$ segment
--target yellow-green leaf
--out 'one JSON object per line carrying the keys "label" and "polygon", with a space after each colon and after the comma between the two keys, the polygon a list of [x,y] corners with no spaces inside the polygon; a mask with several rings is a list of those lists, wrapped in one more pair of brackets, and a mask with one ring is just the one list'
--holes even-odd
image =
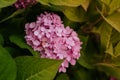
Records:
{"label": "yellow-green leaf", "polygon": [[[15,80],[16,76],[16,66],[15,62],[10,55],[9,52],[5,51],[7,50],[5,49],[1,46],[0,47],[0,80]],[[17,53],[17,52],[16,51],[16,53]]]}
{"label": "yellow-green leaf", "polygon": [[11,35],[10,37],[10,41],[20,47],[20,48],[27,49],[35,56],[39,56],[40,54],[40,53],[33,50],[32,47],[29,46],[26,42],[24,38],[24,36],[16,35]]}
{"label": "yellow-green leaf", "polygon": [[86,19],[85,12],[82,8],[78,7],[65,7],[63,10],[63,12],[68,19],[75,22],[84,22]]}
{"label": "yellow-green leaf", "polygon": [[40,2],[42,4],[47,5],[51,4],[56,5],[63,6],[76,7],[81,5],[85,0],[38,0],[38,2]]}
{"label": "yellow-green leaf", "polygon": [[49,59],[43,59],[36,57],[29,56],[25,56],[23,57],[19,57],[15,59],[16,61],[18,72],[17,71],[18,75],[17,73],[17,79],[15,80],[53,80],[57,72],[62,61]]}
{"label": "yellow-green leaf", "polygon": [[0,0],[0,8],[6,7],[10,5],[11,5],[17,1],[18,0]]}
{"label": "yellow-green leaf", "polygon": [[108,76],[113,76],[119,80],[120,80],[120,68],[115,65],[116,64],[108,63],[98,63],[97,66],[100,71],[104,71]]}
{"label": "yellow-green leaf", "polygon": [[103,17],[106,21],[107,22],[114,28],[119,32],[120,32],[120,12],[116,12],[111,15],[105,18],[106,17]]}
{"label": "yellow-green leaf", "polygon": [[116,56],[120,56],[120,40],[119,42],[116,46],[115,48],[115,52],[114,55]]}

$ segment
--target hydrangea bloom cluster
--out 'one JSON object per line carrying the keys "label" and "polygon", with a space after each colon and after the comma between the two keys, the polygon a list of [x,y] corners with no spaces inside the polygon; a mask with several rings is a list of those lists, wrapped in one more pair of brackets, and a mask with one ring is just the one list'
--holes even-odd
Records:
{"label": "hydrangea bloom cluster", "polygon": [[36,0],[16,0],[18,1],[14,4],[16,8],[25,8],[31,5],[36,3]]}
{"label": "hydrangea bloom cluster", "polygon": [[28,45],[32,46],[32,47],[35,51],[39,51],[41,54],[41,58],[47,58],[61,60],[59,59],[64,59],[64,60],[59,69],[59,72],[66,72],[66,68],[69,66],[69,62],[71,65],[75,65],[76,63],[76,59],[79,59],[80,55],[80,51],[82,42],[80,42],[80,38],[79,40],[77,33],[72,29],[68,26],[67,25],[66,29],[62,23],[61,18],[57,15],[53,13],[49,13],[45,12],[45,14],[41,14],[41,15],[37,17],[37,21],[35,22],[28,23],[25,25],[26,31],[25,29],[26,33],[26,34],[25,38],[27,42]]}

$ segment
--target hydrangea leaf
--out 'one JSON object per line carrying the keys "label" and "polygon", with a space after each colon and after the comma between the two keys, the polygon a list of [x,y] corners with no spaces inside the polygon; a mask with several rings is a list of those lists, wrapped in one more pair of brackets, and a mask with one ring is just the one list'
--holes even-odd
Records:
{"label": "hydrangea leaf", "polygon": [[17,1],[18,0],[0,0],[0,8],[6,7],[10,5],[11,5]]}
{"label": "hydrangea leaf", "polygon": [[63,73],[62,73],[58,75],[55,80],[70,80],[67,74]]}
{"label": "hydrangea leaf", "polygon": [[100,71],[104,71],[108,76],[113,76],[119,80],[120,78],[120,66],[118,66],[112,63],[98,63],[97,66]]}
{"label": "hydrangea leaf", "polygon": [[38,2],[42,3],[40,4],[51,6],[49,4],[49,0],[38,0]]}
{"label": "hydrangea leaf", "polygon": [[88,42],[88,38],[90,37],[87,36],[79,35],[80,39],[83,43],[82,47],[82,51],[84,51],[86,48]]}
{"label": "hydrangea leaf", "polygon": [[35,56],[39,56],[40,54],[40,53],[35,51],[28,45],[27,44],[25,41],[24,37],[19,35],[14,35],[10,36],[10,41],[20,47],[20,48],[27,49]]}
{"label": "hydrangea leaf", "polygon": [[55,76],[62,61],[56,60],[47,59],[43,59],[36,57],[28,56],[24,56],[22,57],[18,57],[15,59],[17,66],[18,69],[17,80],[53,80]]}
{"label": "hydrangea leaf", "polygon": [[75,7],[79,6],[86,0],[52,0],[52,2],[51,3],[55,5],[57,5],[68,6]]}
{"label": "hydrangea leaf", "polygon": [[87,11],[88,8],[90,3],[90,0],[86,0],[80,5],[85,9],[83,10]]}
{"label": "hydrangea leaf", "polygon": [[1,45],[0,48],[0,80],[15,80],[16,76],[16,66],[15,62],[10,55],[6,50],[7,49],[4,49]]}
{"label": "hydrangea leaf", "polygon": [[72,21],[77,22],[84,22],[86,19],[85,15],[85,11],[80,7],[64,7],[64,9],[62,11],[67,18]]}
{"label": "hydrangea leaf", "polygon": [[111,0],[101,0],[102,2],[108,5],[110,4]]}
{"label": "hydrangea leaf", "polygon": [[109,24],[119,32],[120,32],[120,12],[117,12],[109,16],[105,19]]}
{"label": "hydrangea leaf", "polygon": [[[119,8],[120,8],[120,0],[112,0],[109,6],[110,6],[110,9],[109,14],[113,13],[115,11]],[[120,14],[119,13],[119,15],[120,15]]]}
{"label": "hydrangea leaf", "polygon": [[78,22],[74,22],[65,17],[63,19],[63,24],[66,26],[68,26],[72,28],[73,29],[74,29],[78,28],[79,24]]}
{"label": "hydrangea leaf", "polygon": [[81,56],[79,60],[78,59],[78,63],[82,65],[84,67],[90,69],[94,69],[94,66],[90,64],[91,63],[87,61],[87,57],[84,55],[85,54],[81,52]]}
{"label": "hydrangea leaf", "polygon": [[120,32],[120,12],[115,12],[117,13],[114,13],[111,15],[107,17],[104,17],[103,15],[103,17],[107,23],[108,23],[119,32]]}
{"label": "hydrangea leaf", "polygon": [[[78,65],[74,67],[73,66],[70,73],[71,77],[70,75],[71,78],[69,79],[74,78],[71,80],[93,80],[93,76],[92,71],[88,70],[86,72],[85,68],[84,68],[79,65]],[[95,78],[95,77],[94,76],[94,78]]]}
{"label": "hydrangea leaf", "polygon": [[120,56],[120,40],[117,45],[115,47],[115,51],[114,55],[116,56]]}
{"label": "hydrangea leaf", "polygon": [[76,22],[82,22],[86,21],[87,17],[86,16],[85,10],[81,7],[73,7],[59,6],[54,6],[50,7],[53,8],[58,9],[58,10],[63,12],[66,17],[71,21]]}
{"label": "hydrangea leaf", "polygon": [[93,30],[93,32],[95,32],[99,34],[100,36],[101,45],[101,49],[102,53],[108,48],[110,41],[110,40],[112,33],[112,29],[111,25],[110,25],[106,22],[104,21],[99,27]]}
{"label": "hydrangea leaf", "polygon": [[116,44],[117,43],[120,41],[120,33],[114,29],[113,29],[111,37],[111,41],[114,47]]}
{"label": "hydrangea leaf", "polygon": [[4,40],[2,35],[0,33],[0,45],[3,45],[4,44]]}
{"label": "hydrangea leaf", "polygon": [[85,48],[86,49],[81,51],[81,56],[78,61],[79,64],[88,69],[94,69],[95,68],[94,64],[100,62],[98,61],[102,61],[101,60],[102,55],[99,54],[98,56],[97,49],[96,47],[95,47],[89,37],[87,44]]}
{"label": "hydrangea leaf", "polygon": [[37,0],[42,4],[47,5],[52,4],[56,5],[63,6],[75,7],[79,6],[85,1],[87,0]]}
{"label": "hydrangea leaf", "polygon": [[81,57],[79,58],[78,63],[85,67],[85,68],[92,69],[95,67],[89,63],[91,62],[88,62],[86,55],[83,53],[85,52],[88,41],[88,35],[87,37],[83,36],[80,35],[80,38],[83,43],[81,52],[79,53],[81,53]]}
{"label": "hydrangea leaf", "polygon": [[24,9],[20,9],[16,11],[12,14],[6,18],[1,20],[0,23],[1,23],[14,17],[17,15],[22,13],[23,11],[24,13]]}
{"label": "hydrangea leaf", "polygon": [[98,11],[106,22],[108,23],[115,29],[119,32],[120,32],[120,25],[119,27],[120,23],[120,12],[118,11],[117,11],[110,15],[106,17],[102,14],[100,10],[98,8]]}
{"label": "hydrangea leaf", "polygon": [[109,8],[109,12],[107,13],[111,14],[119,8],[120,8],[120,1],[118,0],[101,0],[102,2],[106,4]]}
{"label": "hydrangea leaf", "polygon": [[105,52],[106,53],[112,55],[110,56],[114,56],[113,51],[113,46],[111,42]]}

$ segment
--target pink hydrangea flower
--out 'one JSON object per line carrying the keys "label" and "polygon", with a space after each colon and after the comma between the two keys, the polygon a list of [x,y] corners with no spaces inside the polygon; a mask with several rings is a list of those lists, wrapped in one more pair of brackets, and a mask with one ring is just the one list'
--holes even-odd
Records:
{"label": "pink hydrangea flower", "polygon": [[39,51],[41,55],[41,58],[47,58],[61,60],[59,59],[64,59],[64,60],[61,65],[59,69],[59,72],[66,72],[66,68],[70,67],[69,66],[69,62],[71,65],[75,65],[76,63],[76,59],[79,59],[80,55],[81,45],[82,43],[78,37],[77,33],[72,29],[68,26],[67,25],[66,29],[62,23],[61,18],[57,15],[53,13],[46,13],[45,11],[45,14],[41,14],[41,15],[37,17],[37,21],[35,22],[28,23],[25,25],[26,31],[25,29],[26,33],[26,34],[25,38],[27,42],[27,44],[31,46],[35,51]]}
{"label": "pink hydrangea flower", "polygon": [[36,3],[36,0],[16,0],[18,1],[14,4],[15,6],[15,7],[19,9],[20,8],[25,8],[31,5]]}

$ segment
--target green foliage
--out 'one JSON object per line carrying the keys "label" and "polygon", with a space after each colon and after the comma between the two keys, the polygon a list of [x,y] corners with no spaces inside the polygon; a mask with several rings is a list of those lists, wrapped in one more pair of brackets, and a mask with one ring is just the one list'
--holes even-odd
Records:
{"label": "green foliage", "polygon": [[120,33],[118,31],[114,30],[113,29],[111,37],[111,41],[113,44],[113,46],[117,44],[115,43],[118,43],[120,40]]}
{"label": "green foliage", "polygon": [[119,32],[120,32],[120,28],[119,24],[120,26],[119,20],[120,22],[120,12],[116,12],[106,18],[104,16],[104,18],[106,21],[107,22],[114,28]]}
{"label": "green foliage", "polygon": [[85,11],[80,7],[64,7],[62,11],[63,11],[64,14],[69,20],[77,22],[84,22],[86,19],[85,15]]}
{"label": "green foliage", "polygon": [[[89,70],[88,70],[79,65],[76,66],[73,66],[71,69],[72,72],[70,73],[71,77],[71,80],[92,80],[94,79],[92,78],[96,79],[96,77],[92,75],[94,75],[93,71],[94,72],[95,71]],[[72,79],[72,78],[73,78],[74,79]]]}
{"label": "green foliage", "polygon": [[[18,10],[12,5],[18,0],[0,0],[0,54],[0,80],[109,80],[109,77],[112,76],[120,80],[120,62],[119,64],[120,58],[120,0],[38,0],[38,3],[35,4],[23,9],[18,9]],[[61,65],[62,61],[57,60],[45,59],[41,59],[40,56],[40,52],[37,52],[33,50],[33,48],[28,45],[25,40],[25,33],[24,28],[25,30],[25,24],[31,22],[35,22],[36,20],[36,16],[40,16],[39,15],[44,12],[52,12],[59,15],[65,26],[68,26],[77,32],[80,39],[83,43],[82,45],[82,49],[80,52],[80,57],[77,61],[76,65],[74,66],[69,66],[66,73],[57,73],[58,70],[60,65]],[[16,71],[16,66],[17,64],[17,69]],[[17,79],[16,77],[17,74]],[[15,63],[16,60],[16,64]]]}
{"label": "green foliage", "polygon": [[70,80],[67,74],[63,73],[59,74],[55,80]]}
{"label": "green foliage", "polygon": [[6,7],[11,5],[17,1],[15,0],[0,0],[0,8]]}
{"label": "green foliage", "polygon": [[86,0],[80,5],[85,9],[83,10],[87,11],[88,8],[90,3],[90,0]]}
{"label": "green foliage", "polygon": [[10,55],[9,52],[7,52],[1,45],[0,47],[0,80],[15,80],[16,76],[16,67],[15,62]]}
{"label": "green foliage", "polygon": [[39,53],[35,51],[28,45],[27,44],[23,36],[17,35],[11,35],[10,37],[10,41],[20,47],[20,48],[27,49],[35,56],[39,56]]}
{"label": "green foliage", "polygon": [[110,43],[110,39],[112,32],[112,28],[108,23],[104,22],[97,28],[97,29],[92,32],[96,32],[99,33],[100,37],[101,45],[101,51],[105,51],[108,47]]}
{"label": "green foliage", "polygon": [[21,14],[24,10],[25,9],[21,9],[19,10],[18,10],[8,17],[0,21],[0,23],[1,23],[14,17],[19,14]]}
{"label": "green foliage", "polygon": [[0,33],[0,45],[3,45],[4,44],[4,40],[2,35]]}
{"label": "green foliage", "polygon": [[116,64],[106,63],[101,63],[97,64],[98,68],[102,71],[106,72],[107,75],[111,75],[115,77],[119,80],[120,78],[120,73],[119,75],[120,69],[119,68],[120,66],[114,65]]}
{"label": "green foliage", "polygon": [[53,80],[61,63],[62,61],[53,60],[47,59],[42,59],[30,56],[27,56],[23,57],[19,57],[15,59],[17,66],[18,71],[17,74],[17,80]]}
{"label": "green foliage", "polygon": [[120,1],[118,0],[100,0],[103,2],[109,7],[109,14],[113,13],[115,11],[119,8],[120,8]]}
{"label": "green foliage", "polygon": [[106,53],[112,56],[114,56],[113,50],[113,46],[111,42],[108,46],[108,47],[105,52]]}
{"label": "green foliage", "polygon": [[115,46],[115,51],[114,55],[118,57],[119,55],[120,57],[120,42],[116,44],[118,45]]}
{"label": "green foliage", "polygon": [[72,0],[68,1],[69,0],[37,0],[42,4],[47,5],[51,4],[55,5],[66,6],[75,7],[79,6],[85,1],[87,0],[75,0],[77,1]]}
{"label": "green foliage", "polygon": [[[97,47],[94,47],[96,46],[92,43],[90,37],[87,42],[87,44],[85,48],[85,50],[84,48],[81,52],[81,57],[78,61],[78,63],[88,69],[93,69],[96,67],[94,65],[100,61],[101,61],[102,54],[101,56],[97,51]],[[86,44],[86,43],[85,42],[85,44]],[[99,54],[99,55],[98,56],[98,54]]]}

